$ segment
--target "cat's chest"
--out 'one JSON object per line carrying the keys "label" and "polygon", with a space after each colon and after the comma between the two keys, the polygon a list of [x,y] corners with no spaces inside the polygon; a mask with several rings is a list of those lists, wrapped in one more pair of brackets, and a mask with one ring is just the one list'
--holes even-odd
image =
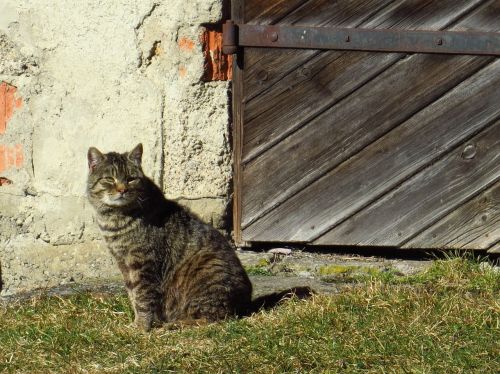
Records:
{"label": "cat's chest", "polygon": [[131,244],[141,238],[144,234],[140,232],[145,231],[141,220],[127,217],[97,217],[97,222],[103,237],[108,245],[113,244],[126,246],[128,242]]}
{"label": "cat's chest", "polygon": [[122,257],[135,250],[140,249],[147,251],[154,248],[161,240],[158,228],[144,223],[141,219],[125,217],[121,218],[98,217],[98,224],[102,235],[108,247],[116,257]]}

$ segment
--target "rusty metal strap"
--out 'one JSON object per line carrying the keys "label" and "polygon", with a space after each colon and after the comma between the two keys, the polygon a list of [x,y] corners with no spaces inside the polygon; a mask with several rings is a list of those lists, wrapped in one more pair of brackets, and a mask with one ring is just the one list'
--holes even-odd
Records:
{"label": "rusty metal strap", "polygon": [[223,51],[228,54],[235,53],[238,46],[249,47],[301,48],[393,52],[456,54],[485,55],[500,56],[500,33],[488,32],[428,31],[377,29],[311,27],[234,24],[229,20],[224,26],[223,45]]}

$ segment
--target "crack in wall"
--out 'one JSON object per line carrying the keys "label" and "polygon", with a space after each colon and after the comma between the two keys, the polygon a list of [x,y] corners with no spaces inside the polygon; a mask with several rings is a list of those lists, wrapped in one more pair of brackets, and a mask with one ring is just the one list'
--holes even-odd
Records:
{"label": "crack in wall", "polygon": [[[144,64],[146,61],[146,67],[150,64],[152,58],[151,51],[155,51],[156,47],[154,43],[150,51],[150,55],[145,60],[144,54],[139,44],[140,37],[139,36],[139,32],[144,25],[144,24],[153,14],[158,7],[160,3],[155,2],[147,13],[145,13],[134,28],[135,35],[137,48],[139,51],[139,57],[138,66],[139,70]],[[149,58],[149,64],[147,62]]]}
{"label": "crack in wall", "polygon": [[175,201],[185,200],[189,201],[206,200],[226,200],[227,198],[227,196],[208,196],[194,197],[178,196],[174,198],[169,199]]}
{"label": "crack in wall", "polygon": [[141,28],[146,20],[150,17],[151,17],[154,12],[159,5],[159,3],[155,2],[152,6],[150,10],[143,16],[135,27],[136,32]]}
{"label": "crack in wall", "polygon": [[162,90],[161,94],[160,115],[160,140],[161,148],[160,161],[160,165],[159,186],[164,193],[164,186],[165,164],[165,121],[164,114],[166,103],[165,93]]}

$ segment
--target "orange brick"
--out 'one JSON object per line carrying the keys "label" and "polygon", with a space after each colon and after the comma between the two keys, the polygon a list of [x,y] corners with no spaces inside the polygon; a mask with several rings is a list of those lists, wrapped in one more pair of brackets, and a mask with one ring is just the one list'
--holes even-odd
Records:
{"label": "orange brick", "polygon": [[7,146],[6,149],[6,162],[7,168],[10,168],[14,166],[15,164],[15,156],[16,152],[15,148],[11,146]]}
{"label": "orange brick", "polygon": [[8,122],[16,109],[22,107],[22,98],[16,96],[17,88],[4,82],[0,82],[0,134],[4,134],[6,130]]}
{"label": "orange brick", "polygon": [[24,163],[24,152],[22,144],[10,145],[4,145],[0,144],[0,173],[8,169],[13,168],[21,168]]}
{"label": "orange brick", "polygon": [[208,27],[201,36],[201,40],[203,48],[203,52],[205,57],[204,76],[204,81],[231,80],[232,78],[232,55],[226,55],[222,53],[222,32],[221,27],[217,26],[218,27],[210,29]]}
{"label": "orange brick", "polygon": [[178,45],[181,50],[186,51],[191,51],[193,50],[195,46],[195,42],[193,40],[186,38],[180,38],[178,41]]}

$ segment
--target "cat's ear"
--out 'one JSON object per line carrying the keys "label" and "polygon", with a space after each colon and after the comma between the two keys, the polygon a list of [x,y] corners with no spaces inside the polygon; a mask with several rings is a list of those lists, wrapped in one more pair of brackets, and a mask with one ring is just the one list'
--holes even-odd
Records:
{"label": "cat's ear", "polygon": [[130,151],[128,155],[129,159],[136,163],[137,165],[141,165],[142,160],[143,148],[142,143],[140,143],[131,151]]}
{"label": "cat's ear", "polygon": [[94,147],[90,147],[87,154],[89,171],[93,171],[98,164],[104,160],[104,156],[103,155],[98,149]]}

